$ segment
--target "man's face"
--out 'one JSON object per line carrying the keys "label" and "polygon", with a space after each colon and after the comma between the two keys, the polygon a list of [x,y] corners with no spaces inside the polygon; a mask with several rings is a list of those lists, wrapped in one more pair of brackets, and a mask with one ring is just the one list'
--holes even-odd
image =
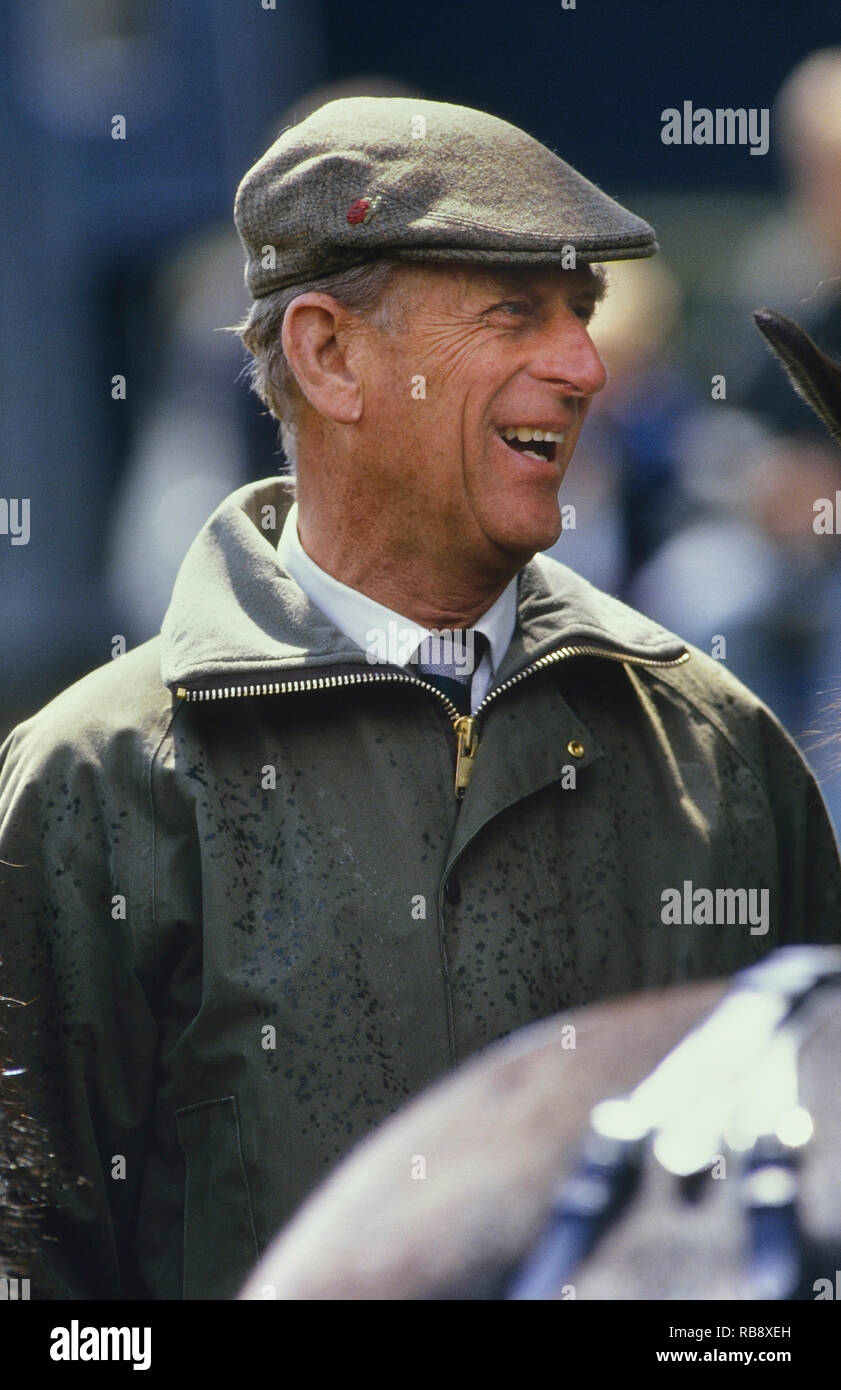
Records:
{"label": "man's face", "polygon": [[[555,542],[562,529],[558,493],[592,396],[604,386],[607,375],[586,328],[602,293],[602,282],[587,266],[574,271],[442,266],[407,266],[400,269],[395,294],[406,304],[398,332],[366,335],[361,443],[366,477],[384,510],[398,508],[408,544],[422,539],[425,552],[458,549],[483,565],[502,570],[514,560],[521,564]],[[530,431],[550,432],[550,439],[522,438]]]}

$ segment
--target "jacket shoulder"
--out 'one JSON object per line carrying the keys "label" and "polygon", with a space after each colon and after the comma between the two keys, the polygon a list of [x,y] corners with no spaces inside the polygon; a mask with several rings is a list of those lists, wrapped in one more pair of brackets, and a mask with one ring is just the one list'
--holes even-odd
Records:
{"label": "jacket shoulder", "polygon": [[106,747],[118,744],[123,754],[130,757],[132,751],[155,750],[172,719],[173,697],[160,675],[160,639],[156,637],[77,680],[10,733],[0,756],[0,761],[15,762],[34,774],[63,754],[81,762],[96,762]]}
{"label": "jacket shoulder", "polygon": [[706,712],[723,717],[731,717],[741,711],[747,716],[754,717],[758,711],[775,718],[761,699],[720,661],[713,658],[706,652],[690,643],[682,642],[689,659],[678,665],[652,668],[653,675],[682,692],[687,699]]}
{"label": "jacket shoulder", "polygon": [[792,739],[763,701],[727,669],[726,665],[615,597],[603,591],[551,557],[540,555],[524,570],[521,580],[521,613],[525,613],[539,641],[546,645],[570,633],[570,641],[590,641],[627,655],[627,668],[637,685],[679,702],[681,716],[703,720],[729,742],[737,756],[758,768],[767,762],[770,753],[803,761]]}
{"label": "jacket shoulder", "polygon": [[727,719],[740,712],[752,719],[758,711],[775,719],[763,702],[720,662],[640,611],[601,589],[549,556],[538,555],[524,573],[529,601],[535,608],[535,596],[545,604],[555,622],[559,619],[569,628],[603,637],[610,645],[652,662],[648,668],[640,665],[635,668],[682,691],[685,698],[706,714]]}
{"label": "jacket shoulder", "polygon": [[752,765],[755,770],[772,766],[779,773],[781,760],[804,770],[807,765],[794,740],[764,701],[745,685],[721,662],[689,643],[684,643],[690,659],[678,666],[652,668],[645,673],[649,681],[664,685],[677,695],[700,717],[716,728],[729,743],[738,757]]}

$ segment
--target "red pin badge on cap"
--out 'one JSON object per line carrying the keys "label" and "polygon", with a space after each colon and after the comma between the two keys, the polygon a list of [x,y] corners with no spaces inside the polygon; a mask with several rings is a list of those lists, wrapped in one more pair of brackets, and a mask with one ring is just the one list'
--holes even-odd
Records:
{"label": "red pin badge on cap", "polygon": [[372,199],[360,198],[353,201],[347,212],[346,216],[348,224],[364,224],[368,223],[377,210],[382,200],[379,196]]}

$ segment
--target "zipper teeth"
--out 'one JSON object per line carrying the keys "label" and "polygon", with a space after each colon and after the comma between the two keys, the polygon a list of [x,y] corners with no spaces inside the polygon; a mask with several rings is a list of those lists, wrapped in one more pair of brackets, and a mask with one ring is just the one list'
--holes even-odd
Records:
{"label": "zipper teeth", "polygon": [[[419,678],[406,674],[365,672],[354,674],[311,678],[301,681],[286,681],[232,686],[215,689],[189,690],[184,687],[176,687],[176,697],[191,702],[320,690],[360,684],[389,682],[415,685],[435,695],[444,705],[453,720],[464,717],[453,703],[438,689]],[[640,657],[634,654],[617,652],[592,646],[580,645],[561,648],[542,657],[487,694],[471,717],[476,720],[489,703],[530,675],[559,661],[573,656],[590,655],[640,666],[661,667],[672,667],[684,664],[691,656],[687,650],[676,658],[669,659]]]}
{"label": "zipper teeth", "polygon": [[486,705],[531,674],[569,657],[580,655],[591,655],[621,662],[645,666],[669,667],[683,664],[690,659],[690,652],[684,651],[679,658],[670,659],[642,658],[632,654],[618,653],[592,646],[581,645],[561,648],[539,659],[530,666],[510,678],[501,685],[490,691],[477,708],[474,717],[477,717]]}
{"label": "zipper teeth", "polygon": [[459,711],[443,693],[420,679],[406,674],[365,672],[356,674],[311,678],[301,681],[272,682],[192,691],[182,687],[176,687],[176,698],[182,698],[190,702],[263,695],[273,695],[306,691],[313,691],[352,685],[377,682],[392,682],[413,684],[433,693],[458,717]]}

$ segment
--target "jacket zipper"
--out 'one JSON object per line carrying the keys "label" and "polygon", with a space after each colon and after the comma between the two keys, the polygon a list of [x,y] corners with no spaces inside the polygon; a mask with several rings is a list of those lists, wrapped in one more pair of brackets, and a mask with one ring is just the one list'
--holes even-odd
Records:
{"label": "jacket zipper", "polygon": [[313,691],[377,682],[388,682],[414,685],[431,693],[443,704],[452,722],[457,739],[457,755],[454,790],[457,798],[462,798],[469,783],[479,746],[480,717],[491,702],[526,678],[566,658],[582,655],[588,655],[644,667],[675,667],[690,659],[690,653],[685,650],[678,658],[643,658],[636,655],[590,646],[580,645],[560,648],[542,657],[489,692],[472,715],[462,715],[446,695],[420,678],[403,673],[366,672],[333,676],[315,677],[297,681],[272,682],[193,690],[180,686],[175,689],[176,697],[189,702]]}

